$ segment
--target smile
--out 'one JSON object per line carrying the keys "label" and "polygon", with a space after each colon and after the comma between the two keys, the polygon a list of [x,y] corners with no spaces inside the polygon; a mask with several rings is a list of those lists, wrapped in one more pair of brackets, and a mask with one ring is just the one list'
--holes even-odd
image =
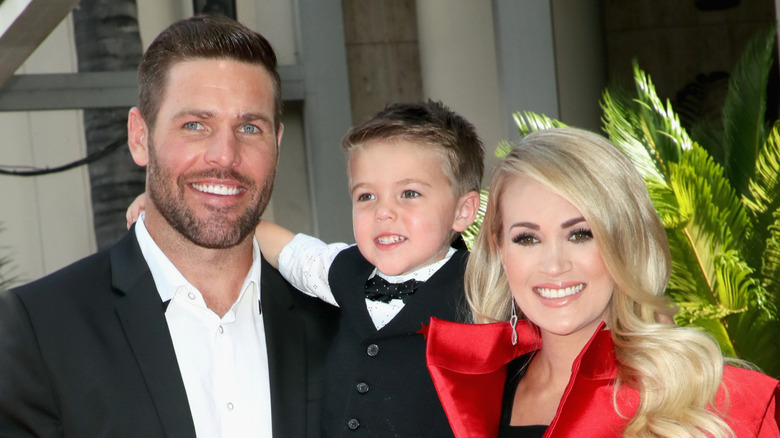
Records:
{"label": "smile", "polygon": [[194,183],[190,185],[195,189],[201,192],[205,193],[225,196],[236,195],[240,193],[242,189],[238,187],[231,187],[220,184],[200,184]]}
{"label": "smile", "polygon": [[391,235],[387,236],[382,236],[378,237],[375,239],[377,243],[382,244],[392,244],[401,242],[406,240],[406,238],[402,236],[394,235]]}
{"label": "smile", "polygon": [[562,298],[570,296],[576,294],[582,290],[585,286],[582,282],[576,285],[560,289],[554,288],[534,288],[535,292],[536,292],[544,298],[549,299]]}

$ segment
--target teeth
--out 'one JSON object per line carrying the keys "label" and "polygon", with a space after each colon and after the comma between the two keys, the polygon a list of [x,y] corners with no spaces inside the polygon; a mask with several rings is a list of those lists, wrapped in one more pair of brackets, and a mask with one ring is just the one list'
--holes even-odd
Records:
{"label": "teeth", "polygon": [[220,184],[215,185],[211,184],[192,184],[192,187],[201,192],[212,194],[229,196],[227,195],[235,195],[240,193],[241,189],[237,187],[231,187]]}
{"label": "teeth", "polygon": [[580,283],[580,284],[573,286],[561,289],[547,288],[534,288],[537,293],[538,293],[543,297],[549,299],[557,298],[561,298],[573,295],[579,292],[584,288],[584,284]]}
{"label": "teeth", "polygon": [[401,242],[405,240],[406,240],[406,238],[402,236],[393,235],[391,236],[382,236],[377,238],[376,241],[381,244],[391,244]]}

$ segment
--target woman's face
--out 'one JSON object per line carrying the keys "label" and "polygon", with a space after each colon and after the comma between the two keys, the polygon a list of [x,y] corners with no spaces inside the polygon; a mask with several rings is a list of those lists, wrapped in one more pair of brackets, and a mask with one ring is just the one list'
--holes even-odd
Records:
{"label": "woman's face", "polygon": [[599,323],[607,318],[609,303],[613,293],[614,283],[603,261],[589,226],[578,209],[565,199],[552,192],[543,185],[527,177],[517,176],[509,181],[499,201],[503,220],[502,239],[499,243],[499,255],[515,300],[523,314],[544,332],[562,336],[578,333],[592,335]]}

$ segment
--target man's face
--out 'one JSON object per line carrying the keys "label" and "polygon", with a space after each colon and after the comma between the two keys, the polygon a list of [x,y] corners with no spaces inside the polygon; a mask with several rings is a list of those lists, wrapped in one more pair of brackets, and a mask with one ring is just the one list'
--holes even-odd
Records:
{"label": "man's face", "polygon": [[281,136],[274,128],[274,96],[271,79],[264,67],[231,60],[200,59],[180,62],[171,69],[155,125],[147,140],[148,151],[147,192],[152,202],[147,215],[157,210],[170,226],[195,244],[208,248],[228,248],[239,244],[252,233],[270,198],[278,155],[278,142]]}

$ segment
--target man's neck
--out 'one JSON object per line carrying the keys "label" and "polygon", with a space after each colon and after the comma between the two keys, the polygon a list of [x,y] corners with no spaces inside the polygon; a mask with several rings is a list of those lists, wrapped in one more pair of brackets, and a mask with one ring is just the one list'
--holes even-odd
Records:
{"label": "man's neck", "polygon": [[228,311],[238,298],[244,281],[253,263],[252,244],[252,234],[237,245],[229,248],[219,249],[206,248],[195,244],[170,226],[166,220],[159,215],[146,212],[144,224],[151,237],[160,249],[187,281],[200,291],[208,308],[221,317]]}

